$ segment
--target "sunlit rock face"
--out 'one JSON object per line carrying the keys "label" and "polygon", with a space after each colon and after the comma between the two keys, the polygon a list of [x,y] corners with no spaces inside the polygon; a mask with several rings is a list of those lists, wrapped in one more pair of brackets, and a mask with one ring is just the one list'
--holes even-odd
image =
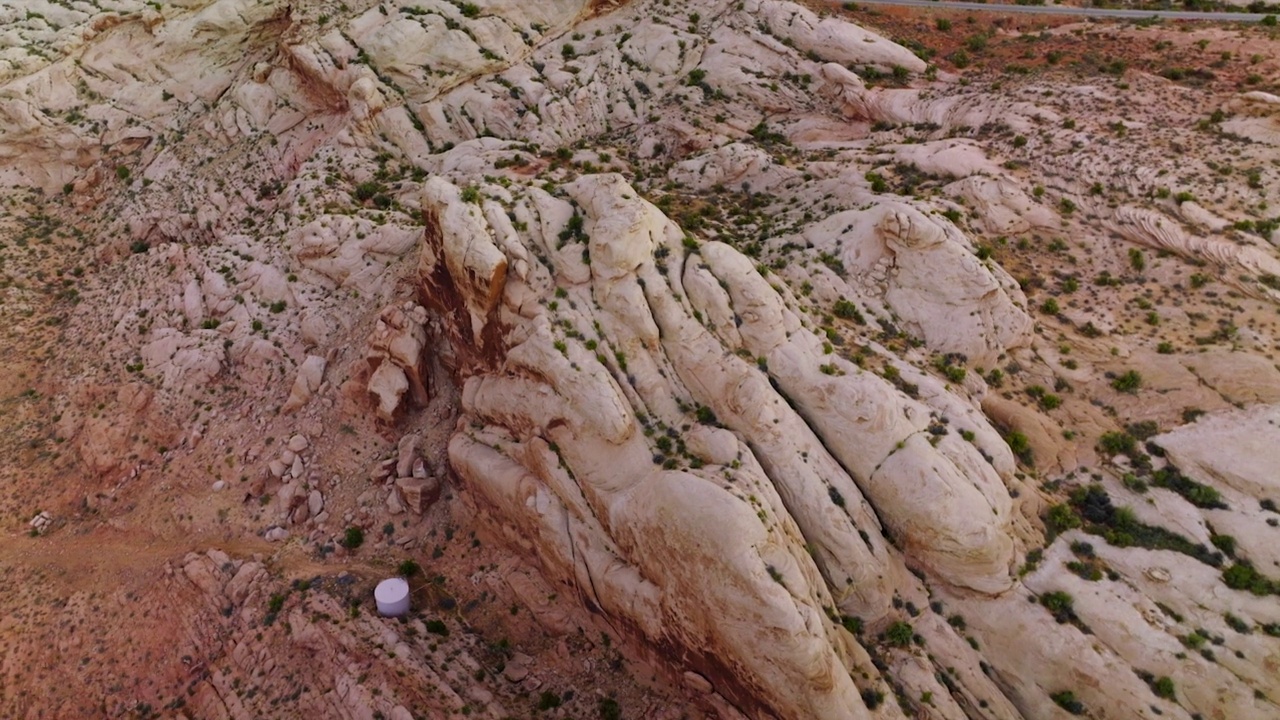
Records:
{"label": "sunlit rock face", "polygon": [[[1000,94],[989,84],[964,84],[844,13],[818,12],[787,2],[396,2],[348,5],[220,0],[26,15],[6,32],[0,90],[0,179],[13,203],[42,203],[89,229],[55,277],[90,277],[45,326],[66,332],[45,380],[52,430],[96,499],[160,472],[155,498],[187,525],[203,506],[175,476],[227,470],[240,505],[209,512],[219,537],[253,536],[253,548],[326,547],[313,562],[346,568],[363,556],[327,557],[347,527],[384,530],[370,573],[412,556],[427,566],[432,506],[448,506],[483,536],[500,538],[508,585],[562,598],[678,686],[669,703],[725,718],[1046,718],[1085,709],[1097,717],[1270,718],[1280,645],[1269,577],[1278,577],[1270,449],[1280,377],[1270,356],[1280,266],[1260,207],[1271,195],[1272,94],[1233,95],[1221,128],[1256,141],[1197,198],[1168,192],[1167,141],[1140,133],[1160,123],[1148,101],[1164,80],[1135,76],[1130,178],[1103,178],[1088,133],[1119,133],[1103,110],[1077,120],[1053,98],[1112,103],[1109,92],[1049,75]],[[428,712],[519,717],[529,690],[465,654],[469,691],[406,641],[413,678],[367,694],[347,669],[380,644],[401,651],[373,618],[330,632],[316,618],[340,605],[330,597],[289,615],[290,641],[323,657],[316,679],[341,691],[306,712],[404,718],[421,677],[440,681]],[[209,604],[203,624],[246,633],[265,619],[236,605],[273,596],[271,564],[203,552],[176,564],[185,602]],[[1208,322],[1207,307],[1160,291],[1214,283],[1207,296],[1234,313]],[[275,711],[251,698],[221,714],[247,718]],[[239,656],[293,658],[259,638]],[[382,444],[357,460],[341,443],[367,436]],[[342,471],[326,472],[317,454],[342,446]],[[570,616],[541,612],[538,621],[575,633]],[[48,53],[18,56],[18,41],[46,43]],[[1078,179],[1058,164],[1082,155]],[[197,706],[218,717],[208,690]]]}

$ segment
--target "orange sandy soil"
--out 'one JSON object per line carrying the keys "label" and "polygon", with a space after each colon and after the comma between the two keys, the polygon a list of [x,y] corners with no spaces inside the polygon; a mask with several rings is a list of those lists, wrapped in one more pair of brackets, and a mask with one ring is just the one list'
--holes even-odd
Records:
{"label": "orange sandy soil", "polygon": [[[1069,16],[1032,16],[1009,13],[959,11],[861,5],[853,11],[810,0],[804,2],[815,11],[837,13],[909,47],[943,71],[953,72],[1015,75],[1057,71],[1084,77],[1132,69],[1159,75],[1179,68],[1184,71],[1183,83],[1201,85],[1212,91],[1277,90],[1280,86],[1280,63],[1272,51],[1274,44],[1259,41],[1280,37],[1275,29],[1252,25],[1184,21],[1155,23],[1083,21]],[[969,57],[967,68],[956,67],[956,52],[963,50]]]}

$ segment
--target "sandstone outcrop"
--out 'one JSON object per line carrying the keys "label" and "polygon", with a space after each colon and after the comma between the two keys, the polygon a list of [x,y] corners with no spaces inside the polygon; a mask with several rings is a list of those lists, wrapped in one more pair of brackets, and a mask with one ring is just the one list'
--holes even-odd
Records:
{"label": "sandstone outcrop", "polygon": [[952,226],[929,217],[909,206],[884,203],[869,211],[852,211],[836,214],[812,226],[804,235],[814,246],[839,257],[857,281],[880,289],[889,308],[937,351],[948,353],[959,353],[980,364],[988,364],[1008,348],[1025,344],[1031,322],[1021,306],[1021,293],[1004,272],[989,270],[964,247],[964,237]]}
{"label": "sandstone outcrop", "polygon": [[[1267,243],[1251,239],[1243,242],[1232,242],[1219,238],[1207,238],[1185,232],[1181,223],[1159,212],[1130,207],[1122,207],[1116,210],[1113,227],[1129,241],[1154,249],[1178,253],[1194,259],[1212,262],[1258,276],[1280,277],[1280,261]],[[1254,292],[1269,293],[1280,292],[1265,285],[1252,283],[1247,287]]]}
{"label": "sandstone outcrop", "polygon": [[288,398],[283,408],[283,412],[293,412],[303,407],[320,388],[327,363],[325,359],[319,356],[309,355],[299,368]]}
{"label": "sandstone outcrop", "polygon": [[407,394],[410,402],[422,406],[428,401],[429,372],[425,365],[427,338],[425,325],[427,318],[425,309],[410,303],[403,306],[389,306],[381,312],[375,329],[367,341],[366,361],[370,371],[367,387],[368,393],[375,398],[377,413],[380,419],[389,422],[395,419]]}
{"label": "sandstone outcrop", "polygon": [[[508,327],[506,361],[497,374],[472,377],[464,391],[464,411],[486,424],[453,440],[449,454],[467,485],[532,544],[542,561],[572,573],[606,611],[623,615],[653,642],[722,648],[717,658],[702,658],[697,666],[711,678],[753,678],[747,689],[778,707],[798,707],[810,717],[840,717],[857,700],[839,635],[822,613],[833,605],[852,615],[883,616],[894,585],[911,583],[903,562],[926,568],[941,580],[991,593],[1010,588],[1009,499],[997,473],[968,445],[945,442],[936,449],[918,434],[929,424],[929,410],[900,397],[886,382],[849,366],[848,376],[828,378],[816,371],[823,359],[820,341],[806,330],[750,262],[727,245],[712,242],[686,254],[679,229],[617,176],[581,177],[565,189],[582,213],[591,276],[573,284],[571,268],[539,267],[534,282],[564,277],[578,310],[558,329],[541,313],[521,318],[531,287],[509,277],[500,317]],[[685,440],[694,406],[702,435],[714,437],[720,424],[744,438],[704,457],[687,453],[708,440]],[[677,575],[665,549],[646,540],[658,532],[660,516],[665,547],[700,553],[700,577]],[[786,644],[769,634],[723,634],[723,626],[790,627]],[[470,309],[490,288],[457,278]],[[442,220],[445,246],[475,236]],[[906,555],[876,539],[885,521]],[[686,602],[718,608],[719,620],[696,616]],[[721,593],[726,586],[748,594],[751,610]],[[720,520],[673,519],[678,507]],[[734,355],[738,349],[761,359],[767,373]],[[798,550],[802,539],[816,548],[811,557]],[[665,273],[654,260],[659,253],[667,259]],[[652,447],[644,436],[656,435],[664,442]]]}
{"label": "sandstone outcrop", "polygon": [[[14,349],[0,358],[0,437],[14,467],[0,466],[0,504],[26,542],[0,563],[68,583],[93,570],[66,613],[119,606],[167,647],[154,680],[82,662],[78,681],[98,690],[125,678],[133,704],[112,695],[111,715],[143,714],[142,702],[190,716],[521,717],[561,703],[565,715],[595,716],[640,677],[665,699],[627,707],[624,717],[1032,719],[1085,711],[1100,716],[1273,718],[1277,638],[1274,462],[1277,256],[1272,244],[1274,95],[1232,92],[1208,136],[1235,144],[1202,179],[1169,154],[1192,124],[1161,113],[1221,89],[1177,87],[1138,68],[1085,80],[1035,61],[1036,73],[956,77],[954,56],[930,60],[857,23],[877,16],[771,0],[624,3],[401,0],[374,6],[207,0],[155,7],[124,0],[112,12],[43,4],[0,32],[0,172],[5,202],[1,315]],[[3,667],[5,687],[49,687],[49,668],[88,656],[73,636],[42,649],[25,632],[37,594],[0,606],[0,630],[36,660]],[[415,616],[386,622],[367,612],[372,577],[415,569]],[[120,561],[149,588],[97,594]],[[1011,25],[984,42],[1060,42],[1069,30],[1020,35]],[[121,551],[80,566],[86,536]],[[506,639],[551,633],[536,658]],[[64,699],[47,710],[67,718],[99,711]],[[22,691],[0,697],[5,715],[28,715]]]}
{"label": "sandstone outcrop", "polygon": [[[1257,405],[1247,410],[1218,413],[1157,437],[1154,441],[1167,452],[1172,463],[1197,477],[1207,479],[1250,497],[1273,499],[1280,494],[1280,481],[1272,470],[1275,466],[1275,454],[1280,450],[1274,442],[1275,430],[1280,421],[1280,408],[1274,405]],[[1226,454],[1221,451],[1225,444],[1234,451]]]}
{"label": "sandstone outcrop", "polygon": [[926,70],[926,63],[906,49],[864,29],[833,18],[821,19],[812,12],[793,3],[779,0],[760,0],[751,3],[748,12],[757,13],[767,27],[775,34],[790,39],[801,52],[812,52],[822,57],[841,64],[870,65],[887,71],[899,66],[917,74]]}

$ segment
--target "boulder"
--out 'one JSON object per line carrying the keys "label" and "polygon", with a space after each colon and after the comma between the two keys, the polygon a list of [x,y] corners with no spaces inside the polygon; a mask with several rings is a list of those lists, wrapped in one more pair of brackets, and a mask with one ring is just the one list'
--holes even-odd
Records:
{"label": "boulder", "polygon": [[713,690],[713,686],[705,677],[695,672],[687,671],[683,675],[683,681],[686,687],[695,692],[702,694],[710,694]]}
{"label": "boulder", "polygon": [[42,511],[29,521],[29,527],[38,534],[43,534],[52,524],[52,516],[46,511]]}
{"label": "boulder", "polygon": [[401,404],[406,393],[417,406],[425,405],[429,398],[427,387],[428,377],[424,363],[427,338],[425,326],[426,309],[412,303],[387,307],[381,312],[374,331],[367,341],[366,359],[372,371],[365,389],[377,400],[377,415],[385,422],[392,422],[401,408]]}
{"label": "boulder", "polygon": [[206,557],[199,557],[184,564],[183,571],[189,580],[208,595],[221,595],[223,582],[219,575],[219,570],[215,567],[213,562]]}
{"label": "boulder", "polygon": [[502,673],[505,679],[513,683],[519,683],[528,677],[529,673],[529,669],[526,663],[513,658],[510,662],[506,663]]}
{"label": "boulder", "polygon": [[308,503],[309,513],[311,517],[315,517],[321,514],[324,508],[324,502],[323,497],[319,490],[312,490],[308,497]]}
{"label": "boulder", "polygon": [[410,476],[414,462],[417,457],[417,449],[420,438],[415,435],[407,435],[402,437],[398,444],[398,449],[395,467],[396,477],[406,477]]}
{"label": "boulder", "polygon": [[307,359],[302,361],[302,365],[298,366],[298,374],[293,379],[293,386],[289,391],[289,399],[285,400],[282,409],[285,413],[294,413],[309,401],[320,388],[320,384],[324,382],[325,358],[318,355],[307,355]]}
{"label": "boulder", "polygon": [[300,491],[300,485],[298,480],[293,480],[282,485],[277,492],[279,503],[282,511],[286,512],[290,512],[301,504],[306,502],[306,497]]}
{"label": "boulder", "polygon": [[409,381],[404,371],[396,365],[384,362],[375,369],[368,382],[367,390],[376,400],[377,405],[376,410],[378,418],[386,422],[394,421],[401,406],[401,400],[410,387]]}
{"label": "boulder", "polygon": [[409,477],[397,479],[395,485],[403,506],[416,514],[421,515],[438,499],[441,491],[440,482],[433,478],[424,478]]}
{"label": "boulder", "polygon": [[400,498],[400,492],[394,488],[388,493],[385,504],[386,508],[389,514],[396,515],[403,513],[405,508]]}
{"label": "boulder", "polygon": [[239,569],[226,586],[226,593],[233,603],[242,603],[251,590],[252,584],[266,576],[265,571],[260,563],[249,561],[242,564]]}

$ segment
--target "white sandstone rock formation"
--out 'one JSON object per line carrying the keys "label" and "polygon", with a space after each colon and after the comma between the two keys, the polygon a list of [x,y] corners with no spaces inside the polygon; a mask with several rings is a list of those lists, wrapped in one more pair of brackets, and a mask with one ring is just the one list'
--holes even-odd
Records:
{"label": "white sandstone rock formation", "polygon": [[392,421],[401,409],[406,393],[413,404],[422,405],[427,402],[429,377],[427,369],[424,365],[427,339],[425,324],[427,318],[425,309],[410,303],[403,306],[389,306],[380,313],[375,330],[367,342],[366,360],[371,372],[367,384],[367,392],[375,398],[378,416],[385,421]]}
{"label": "white sandstone rock formation", "polygon": [[[193,0],[157,8],[120,0],[109,11],[39,2],[39,18],[0,13],[0,182],[7,183],[0,233],[40,226],[39,206],[97,243],[51,229],[30,267],[5,244],[4,316],[15,341],[50,340],[0,379],[6,450],[49,466],[56,491],[38,533],[72,525],[132,538],[135,500],[186,544],[240,529],[265,557],[247,562],[216,551],[190,554],[166,577],[211,617],[175,623],[200,663],[178,673],[196,716],[412,716],[466,712],[492,718],[527,715],[531,689],[555,690],[539,660],[514,654],[501,674],[429,633],[351,616],[338,580],[276,602],[269,578],[348,527],[391,528],[365,545],[306,560],[357,573],[415,556],[461,529],[501,538],[501,564],[473,571],[449,549],[438,570],[485,593],[504,582],[546,627],[567,633],[548,652],[576,664],[599,629],[546,607],[555,595],[587,608],[629,654],[673,682],[671,703],[725,718],[1064,718],[1064,690],[1096,716],[1275,718],[1275,598],[1228,587],[1222,573],[1240,562],[1277,577],[1270,445],[1279,397],[1271,353],[1279,260],[1267,238],[1235,229],[1277,203],[1265,144],[1275,140],[1273,95],[1237,96],[1221,129],[1258,140],[1177,208],[1158,191],[1184,171],[1166,156],[1178,127],[1151,107],[1186,97],[1131,68],[1132,97],[1045,71],[1006,85],[933,78],[916,54],[836,12],[822,15],[783,0],[612,3],[412,0],[354,7],[276,0]],[[279,679],[312,656],[327,674],[251,696],[227,678]],[[1168,463],[1221,495],[1217,504],[1148,481]],[[906,87],[868,87],[866,68],[893,71]],[[1105,451],[1106,432],[1137,435],[1128,453]],[[1140,393],[1113,383],[1128,369],[1142,370]],[[57,40],[39,56],[17,50],[31,37]],[[1212,307],[1224,312],[1213,331],[1198,326]],[[1049,611],[1066,591],[1074,616]],[[505,706],[481,677],[501,677]],[[53,293],[51,268],[76,297]]]}
{"label": "white sandstone rock formation", "polygon": [[1021,306],[1026,302],[1016,284],[1003,271],[986,267],[965,247],[967,240],[947,221],[930,217],[907,205],[884,203],[870,210],[840,212],[810,227],[804,236],[813,246],[839,257],[855,280],[880,289],[889,308],[933,348],[943,353],[960,353],[979,364],[988,364],[1007,349],[1025,344],[1032,323]]}
{"label": "white sandstone rock formation", "polygon": [[304,406],[315,394],[320,388],[323,381],[324,372],[327,364],[325,358],[313,355],[309,355],[299,368],[288,398],[282,409],[286,412],[293,412]]}

